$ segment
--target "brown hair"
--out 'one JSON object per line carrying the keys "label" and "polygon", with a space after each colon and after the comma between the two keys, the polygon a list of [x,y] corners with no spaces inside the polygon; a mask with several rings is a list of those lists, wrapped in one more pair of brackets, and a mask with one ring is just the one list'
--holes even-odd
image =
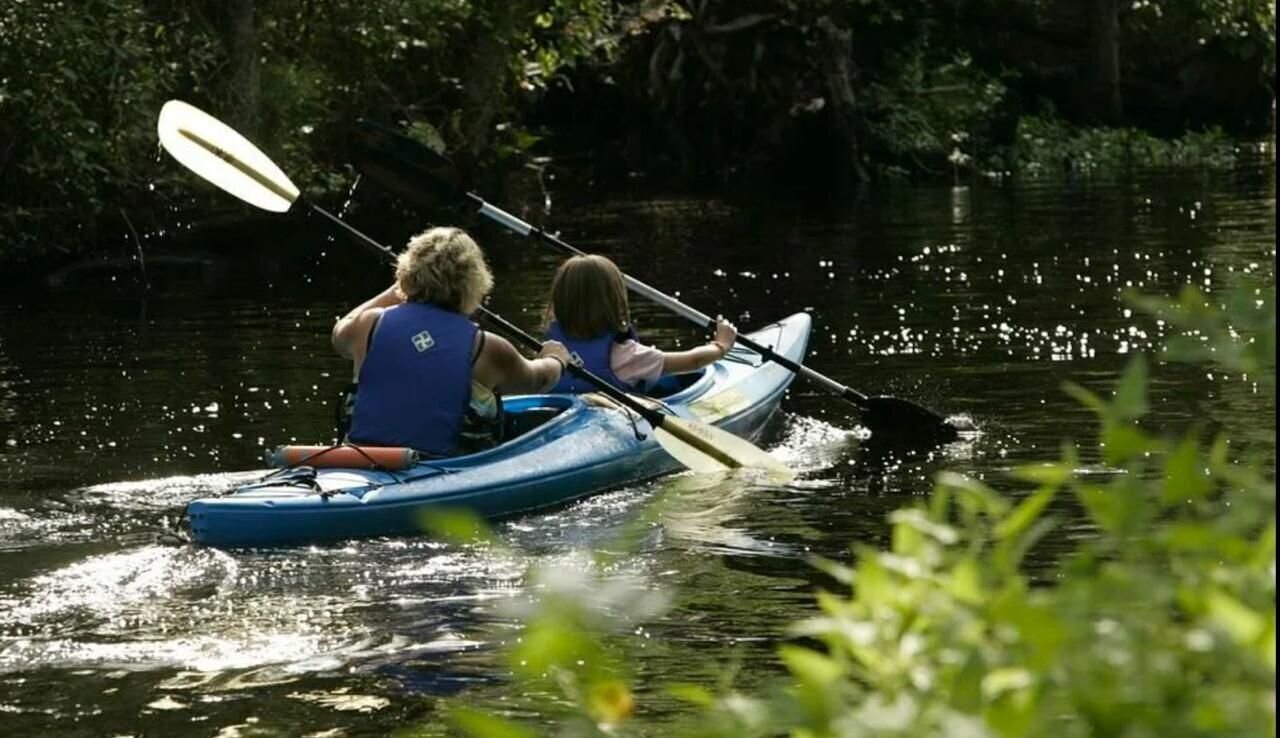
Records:
{"label": "brown hair", "polygon": [[547,310],[547,321],[555,320],[568,337],[578,339],[592,339],[610,331],[619,333],[628,330],[631,321],[626,287],[622,273],[609,258],[598,255],[582,255],[569,258],[559,267],[553,278],[551,289],[551,300]]}
{"label": "brown hair", "polygon": [[396,268],[396,282],[401,293],[407,301],[432,303],[440,307],[469,315],[477,310],[492,287],[493,279],[482,252],[473,239],[460,229],[447,227],[435,227],[410,239],[407,249],[398,256]]}

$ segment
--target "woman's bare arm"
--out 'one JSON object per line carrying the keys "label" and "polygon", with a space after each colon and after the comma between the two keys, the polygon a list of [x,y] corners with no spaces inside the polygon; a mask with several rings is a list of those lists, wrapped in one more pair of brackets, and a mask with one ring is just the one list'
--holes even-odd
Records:
{"label": "woman's bare arm", "polygon": [[375,319],[382,309],[403,303],[403,298],[394,284],[382,292],[357,306],[337,320],[332,330],[331,341],[334,348],[341,357],[355,361],[362,357],[363,351],[367,343],[367,335]]}
{"label": "woman's bare arm", "polygon": [[569,360],[568,352],[560,343],[547,342],[538,358],[530,360],[521,355],[510,342],[499,336],[488,333],[483,350],[473,369],[473,378],[485,386],[503,393],[518,394],[544,392],[552,388],[559,381],[564,363]]}

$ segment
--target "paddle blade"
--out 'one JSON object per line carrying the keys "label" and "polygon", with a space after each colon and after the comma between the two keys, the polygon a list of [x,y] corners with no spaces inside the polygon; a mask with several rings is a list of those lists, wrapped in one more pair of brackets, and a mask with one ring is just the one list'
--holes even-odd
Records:
{"label": "paddle blade", "polygon": [[884,396],[866,398],[863,407],[862,423],[871,431],[873,438],[884,441],[896,441],[913,445],[920,444],[937,445],[951,442],[958,438],[957,428],[939,415],[919,405],[900,398]]}
{"label": "paddle blade", "polygon": [[764,470],[783,483],[794,478],[795,472],[783,463],[745,439],[713,426],[672,416],[664,416],[662,426],[656,429],[656,437],[660,445],[675,459],[691,470],[700,473],[715,473],[742,467]]}
{"label": "paddle blade", "polygon": [[157,124],[157,130],[161,144],[175,159],[198,175],[227,192],[254,206],[273,212],[287,212],[301,192],[267,156],[235,130],[208,114],[182,101],[171,100],[162,107]]}

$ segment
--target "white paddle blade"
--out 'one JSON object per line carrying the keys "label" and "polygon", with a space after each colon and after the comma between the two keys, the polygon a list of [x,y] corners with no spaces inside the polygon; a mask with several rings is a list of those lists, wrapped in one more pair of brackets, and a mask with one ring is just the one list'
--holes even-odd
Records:
{"label": "white paddle blade", "polygon": [[656,437],[659,443],[671,456],[696,473],[715,473],[742,467],[763,470],[783,484],[795,477],[795,472],[780,461],[748,441],[716,427],[672,416],[665,416],[662,428],[656,429]]}
{"label": "white paddle blade", "polygon": [[252,205],[273,212],[286,212],[300,194],[299,190],[267,156],[235,130],[208,114],[182,101],[170,100],[163,106],[158,119],[157,129],[161,145],[180,163],[218,187]]}

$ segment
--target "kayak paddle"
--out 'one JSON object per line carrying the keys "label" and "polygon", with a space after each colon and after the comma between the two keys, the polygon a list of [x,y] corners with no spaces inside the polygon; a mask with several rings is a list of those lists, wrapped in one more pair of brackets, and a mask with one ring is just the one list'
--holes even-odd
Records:
{"label": "kayak paddle", "polygon": [[[160,142],[171,155],[190,170],[227,192],[254,206],[273,212],[288,212],[297,201],[344,229],[363,243],[394,259],[393,249],[372,239],[341,219],[302,197],[300,191],[267,156],[235,130],[195,107],[176,99],[163,105],[157,126]],[[599,391],[643,418],[650,424],[661,447],[680,463],[697,472],[710,472],[742,467],[761,468],[787,480],[795,475],[787,466],[749,442],[713,426],[660,412],[644,405],[583,368],[570,364],[565,369],[594,386]],[[480,312],[512,340],[535,352],[543,345],[535,338],[482,306]]]}
{"label": "kayak paddle", "polygon": [[[463,199],[476,207],[480,215],[522,236],[531,237],[569,254],[582,255],[582,251],[553,235],[497,207],[459,185],[448,161],[427,146],[385,126],[361,119],[358,126],[354,149],[358,166],[371,180],[411,202],[428,207],[436,206],[441,195]],[[742,335],[737,342],[858,407],[862,412],[862,422],[873,432],[896,439],[937,444],[950,442],[958,437],[956,427],[936,413],[916,403],[890,396],[867,396]],[[715,319],[624,273],[628,289],[708,330],[715,330]]]}

